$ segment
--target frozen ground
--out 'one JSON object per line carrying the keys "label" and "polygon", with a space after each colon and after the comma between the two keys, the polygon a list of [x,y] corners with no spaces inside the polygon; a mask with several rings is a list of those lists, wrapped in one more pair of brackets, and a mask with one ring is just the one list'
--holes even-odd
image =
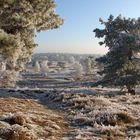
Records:
{"label": "frozen ground", "polygon": [[85,86],[86,82],[90,83],[92,78],[91,74],[89,77],[85,77],[79,81],[73,81],[66,75],[61,73],[61,76],[55,73],[49,75],[45,77],[40,74],[24,74],[24,80],[18,83],[21,88],[17,87],[16,89],[1,89],[0,96],[0,138],[4,140],[70,140],[140,140],[140,94],[138,93],[135,95],[130,95],[127,93],[121,93],[119,89],[107,88],[93,87]]}
{"label": "frozen ground", "polygon": [[42,96],[37,96],[39,95],[35,91],[21,90],[1,89],[0,96],[0,140],[56,140],[61,139],[64,134],[67,133],[68,129],[67,124],[63,116],[64,115],[57,112],[58,111],[53,111],[49,109],[40,102],[42,100],[40,100]]}

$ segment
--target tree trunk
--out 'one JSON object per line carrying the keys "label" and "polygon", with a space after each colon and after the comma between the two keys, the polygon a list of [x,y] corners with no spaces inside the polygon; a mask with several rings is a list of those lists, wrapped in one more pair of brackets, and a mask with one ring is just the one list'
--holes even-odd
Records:
{"label": "tree trunk", "polygon": [[127,87],[128,91],[128,93],[132,94],[130,95],[135,95],[136,93],[135,94],[135,89],[131,88],[132,87]]}

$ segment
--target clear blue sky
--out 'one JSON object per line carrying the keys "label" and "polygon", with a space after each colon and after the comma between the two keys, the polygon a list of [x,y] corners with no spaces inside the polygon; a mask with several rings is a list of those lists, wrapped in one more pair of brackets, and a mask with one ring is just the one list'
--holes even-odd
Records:
{"label": "clear blue sky", "polygon": [[102,28],[102,27],[99,22],[99,17],[101,17],[106,20],[109,16],[111,14],[115,16],[115,17],[119,15],[120,14],[123,16],[127,17],[136,18],[140,16],[140,0],[56,0],[57,6],[56,12],[62,17],[65,21],[64,25],[57,29],[45,32],[42,32],[37,35],[36,41],[39,45],[35,51],[36,52],[58,52],[79,53],[89,53],[102,54],[106,53],[107,49],[98,45],[99,40],[94,37],[93,29],[98,27]]}

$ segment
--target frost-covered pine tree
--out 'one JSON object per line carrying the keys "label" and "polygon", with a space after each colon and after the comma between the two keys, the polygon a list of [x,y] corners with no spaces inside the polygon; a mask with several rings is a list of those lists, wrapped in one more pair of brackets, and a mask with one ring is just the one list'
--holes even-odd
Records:
{"label": "frost-covered pine tree", "polygon": [[75,63],[75,58],[72,56],[70,56],[69,61],[72,65],[73,64]]}
{"label": "frost-covered pine tree", "polygon": [[84,67],[85,74],[91,74],[92,66],[92,62],[90,58],[91,57],[87,57],[84,61],[83,67]]}
{"label": "frost-covered pine tree", "polygon": [[5,0],[1,2],[0,3],[0,43],[1,47],[0,48],[0,52],[4,57],[7,62],[7,69],[21,70],[22,68],[19,66],[23,63],[27,63],[30,58],[34,48],[36,47],[34,40],[35,35],[36,37],[36,33],[44,30],[48,30],[52,29],[57,28],[62,24],[63,24],[63,20],[55,13],[55,9],[56,5],[54,1],[55,0]]}
{"label": "frost-covered pine tree", "polygon": [[35,67],[34,68],[35,72],[40,72],[40,65],[38,61],[35,62]]}
{"label": "frost-covered pine tree", "polygon": [[72,66],[74,70],[73,74],[72,72],[72,77],[75,79],[77,79],[81,77],[83,73],[83,67],[77,60]]}
{"label": "frost-covered pine tree", "polygon": [[41,64],[41,72],[45,74],[47,74],[47,73],[49,69],[48,65],[48,61],[46,60],[44,61],[42,61]]}
{"label": "frost-covered pine tree", "polygon": [[140,58],[134,56],[138,56],[138,55],[140,51],[140,18],[136,19],[131,19],[129,18],[127,19],[121,16],[118,16],[118,17],[114,19],[114,18],[111,14],[109,18],[106,22],[101,19],[100,20],[101,24],[102,24],[106,27],[103,29],[95,29],[94,31],[97,38],[101,38],[105,39],[101,42],[98,43],[101,45],[105,44],[104,45],[108,47],[109,51],[106,55],[96,60],[99,60],[97,61],[104,64],[104,69],[99,73],[104,75],[103,78],[104,84],[108,85],[112,85],[122,87],[126,86],[128,90],[128,92],[134,94],[135,92],[135,88],[140,82]]}
{"label": "frost-covered pine tree", "polygon": [[[56,28],[63,24],[63,20],[55,13],[55,9],[56,5],[54,1],[55,0],[1,0],[0,3],[0,54],[4,59],[6,63],[6,69],[8,71],[4,73],[9,76],[14,76],[7,73],[10,71],[21,71],[23,70],[25,65],[31,58],[32,52],[33,54],[33,49],[38,45],[34,43],[34,38],[38,32],[45,30],[48,30]],[[12,77],[10,78],[13,79]]]}
{"label": "frost-covered pine tree", "polygon": [[0,3],[0,53],[4,58],[7,64],[6,69],[10,70],[14,70],[18,71],[22,70],[22,69],[21,65],[25,64],[31,57],[33,50],[36,46],[35,41],[34,43],[34,38],[36,35],[36,33],[44,30],[48,30],[56,28],[63,24],[63,20],[55,13],[55,9],[56,5],[54,1],[55,0],[1,0]]}

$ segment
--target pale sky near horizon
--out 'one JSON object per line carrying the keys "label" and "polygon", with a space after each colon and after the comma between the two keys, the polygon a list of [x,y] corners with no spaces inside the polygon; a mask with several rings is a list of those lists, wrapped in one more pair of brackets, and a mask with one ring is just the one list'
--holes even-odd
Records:
{"label": "pale sky near horizon", "polygon": [[123,16],[132,18],[136,18],[140,16],[140,0],[56,0],[57,6],[56,12],[62,17],[65,21],[64,25],[57,29],[45,32],[42,32],[38,34],[36,39],[35,40],[39,45],[35,50],[34,52],[37,53],[59,52],[68,53],[73,53],[100,54],[104,54],[107,52],[107,48],[99,46],[98,43],[100,40],[95,38],[95,36],[93,32],[93,29],[98,28],[96,27],[103,28],[102,27],[99,22],[99,17],[101,17],[105,20],[109,17],[110,13],[116,17],[120,14]]}

